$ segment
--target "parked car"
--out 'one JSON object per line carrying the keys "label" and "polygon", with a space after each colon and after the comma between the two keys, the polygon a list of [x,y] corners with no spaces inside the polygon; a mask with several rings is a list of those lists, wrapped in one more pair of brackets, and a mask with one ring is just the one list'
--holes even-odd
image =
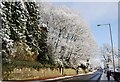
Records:
{"label": "parked car", "polygon": [[[112,68],[108,70],[112,71],[110,72],[114,72],[114,69]],[[116,67],[115,72],[120,72]]]}

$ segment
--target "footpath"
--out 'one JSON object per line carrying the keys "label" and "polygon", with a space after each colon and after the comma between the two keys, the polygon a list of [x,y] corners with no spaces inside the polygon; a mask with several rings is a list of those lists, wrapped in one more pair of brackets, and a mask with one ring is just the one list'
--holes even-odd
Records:
{"label": "footpath", "polygon": [[113,77],[114,76],[110,76],[110,81],[107,80],[106,73],[103,72],[101,78],[100,77],[100,82],[105,82],[103,81],[108,82],[116,82]]}

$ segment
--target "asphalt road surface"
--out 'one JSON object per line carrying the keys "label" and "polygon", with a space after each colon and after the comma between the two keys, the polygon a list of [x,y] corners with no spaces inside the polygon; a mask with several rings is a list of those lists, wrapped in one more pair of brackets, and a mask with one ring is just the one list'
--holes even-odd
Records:
{"label": "asphalt road surface", "polygon": [[76,76],[68,78],[60,79],[49,81],[43,81],[46,82],[99,82],[100,77],[102,74],[102,72],[100,71],[96,71],[96,72],[92,74],[84,75]]}

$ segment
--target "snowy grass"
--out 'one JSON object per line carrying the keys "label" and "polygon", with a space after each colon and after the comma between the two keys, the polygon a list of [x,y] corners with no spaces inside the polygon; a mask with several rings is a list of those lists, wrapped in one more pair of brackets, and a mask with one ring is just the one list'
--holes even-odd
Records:
{"label": "snowy grass", "polygon": [[44,65],[38,62],[28,61],[21,61],[17,60],[13,60],[9,62],[4,61],[3,64],[3,69],[4,67],[3,71],[7,71],[12,70],[17,67],[22,68],[22,67],[35,68],[35,69],[42,68],[51,68],[55,67],[55,66],[47,64]]}
{"label": "snowy grass", "polygon": [[[43,65],[38,62],[22,61],[17,61],[15,60],[10,63],[9,64],[4,62],[3,65],[3,79],[6,80],[20,80],[35,79],[43,79],[52,77],[65,76],[72,75],[76,75],[76,70],[71,68],[64,68],[63,76],[62,73],[61,74],[60,69],[54,66],[46,64],[47,65]],[[83,73],[82,74],[86,73],[84,71],[84,70],[79,70],[79,74]]]}
{"label": "snowy grass", "polygon": [[76,70],[69,68],[67,69],[65,69],[64,72],[65,75],[69,75],[76,74]]}
{"label": "snowy grass", "polygon": [[[55,66],[47,64],[45,65],[40,64],[39,62],[23,61],[15,60],[10,61],[9,63],[7,62],[3,62],[3,72],[2,70],[3,74],[3,79],[6,80],[23,80],[28,79],[41,78],[39,79],[43,78],[47,78],[51,77],[62,76],[61,71],[60,73],[60,69]],[[76,71],[74,69],[70,68],[65,68],[64,71],[64,73],[62,74],[67,75],[71,75],[76,74]]]}
{"label": "snowy grass", "polygon": [[30,68],[14,68],[13,71],[9,72],[8,78],[7,76],[5,79],[10,80],[29,80],[33,79],[34,80],[39,79],[40,80],[49,78],[54,77],[62,76],[69,75],[75,75],[76,73],[74,69],[69,69],[71,68],[64,69],[64,75],[61,74],[59,68],[52,68],[54,69],[48,68],[39,68],[39,70],[37,70],[33,68],[32,69]]}

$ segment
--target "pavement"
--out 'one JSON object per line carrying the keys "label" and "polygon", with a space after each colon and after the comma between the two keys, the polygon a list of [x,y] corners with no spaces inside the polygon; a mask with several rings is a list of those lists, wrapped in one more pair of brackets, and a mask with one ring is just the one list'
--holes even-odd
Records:
{"label": "pavement", "polygon": [[104,82],[102,81],[109,82],[116,82],[113,77],[114,76],[110,76],[110,81],[107,80],[106,73],[103,72],[101,78],[100,77],[100,82]]}

